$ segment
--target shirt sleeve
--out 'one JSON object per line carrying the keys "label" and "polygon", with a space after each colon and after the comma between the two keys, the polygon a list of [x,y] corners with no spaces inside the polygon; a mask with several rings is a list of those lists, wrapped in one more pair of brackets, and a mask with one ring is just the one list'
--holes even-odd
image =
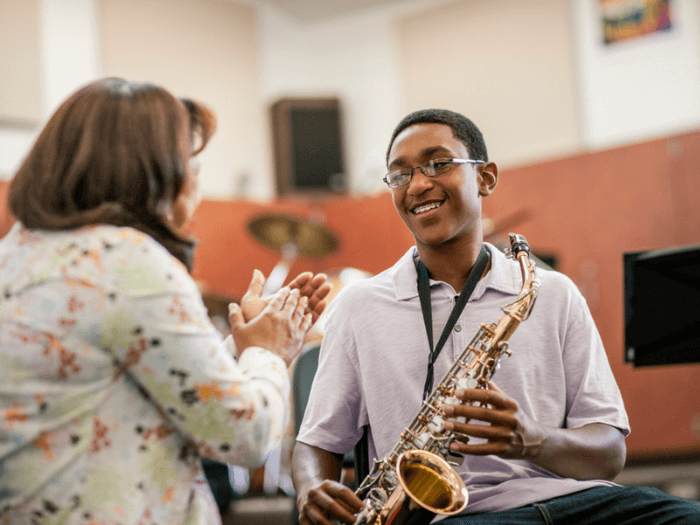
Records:
{"label": "shirt sleeve", "polygon": [[258,466],[282,438],[289,412],[289,378],[284,361],[272,352],[256,347],[245,348],[236,361],[210,320],[196,285],[183,268],[177,268],[174,261],[160,261],[169,269],[161,271],[155,261],[139,271],[149,277],[124,287],[104,320],[102,331],[103,346],[112,353],[116,376],[124,374],[134,382],[143,395],[156,404],[173,425],[195,445],[201,455],[219,461],[249,467]]}
{"label": "shirt sleeve", "polygon": [[363,407],[362,386],[356,362],[353,361],[355,339],[348,316],[344,311],[343,302],[339,295],[330,306],[319,356],[319,365],[312,384],[303,420],[297,437],[298,441],[327,450],[334,453],[345,454],[349,452],[362,436]]}
{"label": "shirt sleeve", "polygon": [[566,423],[567,428],[574,428],[593,423],[603,423],[616,427],[626,436],[630,433],[629,423],[621,393],[612,371],[601,339],[592,317],[583,297],[576,293],[572,298],[571,316],[568,323],[564,340],[563,357],[566,374],[567,406]]}

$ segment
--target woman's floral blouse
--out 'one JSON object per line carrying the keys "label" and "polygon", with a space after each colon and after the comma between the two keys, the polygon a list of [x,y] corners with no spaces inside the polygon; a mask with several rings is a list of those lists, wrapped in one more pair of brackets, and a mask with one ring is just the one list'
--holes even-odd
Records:
{"label": "woman's floral blouse", "polygon": [[131,228],[99,225],[72,231],[53,232],[29,230],[17,223],[0,244],[0,524],[168,525],[217,523],[221,520],[200,466],[199,456],[252,468],[259,465],[282,437],[288,412],[289,379],[283,360],[270,352],[251,346],[236,361],[222,343],[220,334],[210,322],[198,289],[184,267],[153,239]]}

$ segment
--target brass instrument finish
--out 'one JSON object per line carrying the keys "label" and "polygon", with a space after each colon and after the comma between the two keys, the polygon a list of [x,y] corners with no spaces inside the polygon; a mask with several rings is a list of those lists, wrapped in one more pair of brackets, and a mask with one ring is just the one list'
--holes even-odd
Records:
{"label": "brass instrument finish", "polygon": [[515,301],[502,307],[504,314],[496,323],[482,324],[474,337],[433,391],[423,403],[418,414],[401,435],[399,441],[388,455],[374,463],[370,472],[355,492],[363,501],[364,507],[357,515],[354,525],[404,525],[429,522],[435,514],[448,515],[458,514],[466,507],[468,500],[467,490],[462,479],[453,467],[462,463],[464,456],[449,449],[456,436],[443,428],[447,417],[441,408],[446,404],[460,404],[454,393],[459,388],[487,388],[502,356],[511,354],[507,341],[521,322],[527,319],[534,305],[540,284],[535,275],[535,264],[529,257],[529,247],[523,235],[510,234],[510,248],[506,250],[506,256],[517,260],[520,265],[523,283],[520,293]]}

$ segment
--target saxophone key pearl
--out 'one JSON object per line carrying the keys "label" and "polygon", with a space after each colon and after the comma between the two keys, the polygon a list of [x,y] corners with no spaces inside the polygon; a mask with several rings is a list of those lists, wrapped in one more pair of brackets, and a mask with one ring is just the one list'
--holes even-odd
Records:
{"label": "saxophone key pearl", "polygon": [[476,378],[470,377],[461,377],[457,382],[457,388],[462,389],[468,388],[473,389],[479,387],[479,382]]}
{"label": "saxophone key pearl", "polygon": [[424,432],[414,437],[413,444],[419,449],[423,449],[431,438],[432,437],[430,433],[428,432]]}
{"label": "saxophone key pearl", "polygon": [[443,406],[446,405],[450,405],[461,404],[461,400],[455,397],[448,397],[443,400]]}
{"label": "saxophone key pearl", "polygon": [[445,420],[440,416],[434,416],[428,424],[428,430],[434,434],[437,433],[442,433],[445,429]]}

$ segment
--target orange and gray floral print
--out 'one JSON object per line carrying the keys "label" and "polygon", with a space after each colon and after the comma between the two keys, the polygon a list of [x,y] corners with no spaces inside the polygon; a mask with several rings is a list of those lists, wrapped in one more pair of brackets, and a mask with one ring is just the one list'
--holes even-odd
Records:
{"label": "orange and gray floral print", "polygon": [[17,224],[0,243],[0,524],[162,525],[218,523],[219,513],[201,471],[200,457],[253,468],[261,463],[282,437],[288,412],[289,379],[282,359],[260,348],[247,348],[236,362],[222,343],[220,334],[209,320],[198,289],[184,267],[153,239],[131,228],[96,226],[61,232],[31,231]]}

